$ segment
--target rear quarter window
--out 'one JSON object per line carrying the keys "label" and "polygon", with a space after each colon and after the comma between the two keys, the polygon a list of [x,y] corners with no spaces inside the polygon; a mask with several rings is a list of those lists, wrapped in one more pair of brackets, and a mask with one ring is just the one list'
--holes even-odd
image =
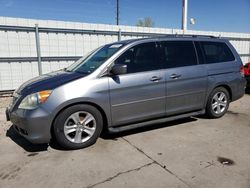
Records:
{"label": "rear quarter window", "polygon": [[200,45],[204,55],[205,63],[209,64],[216,63],[231,61],[234,61],[235,59],[235,58],[228,46],[223,42],[200,42]]}

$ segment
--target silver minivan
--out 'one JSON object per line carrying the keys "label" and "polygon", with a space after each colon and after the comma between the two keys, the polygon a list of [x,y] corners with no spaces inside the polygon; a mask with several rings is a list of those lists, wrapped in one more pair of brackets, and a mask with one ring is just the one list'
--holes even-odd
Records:
{"label": "silver minivan", "polygon": [[228,40],[209,36],[174,35],[170,36],[121,41],[102,46],[76,62],[67,68],[37,77],[21,85],[13,94],[13,100],[6,111],[7,119],[11,121],[18,133],[33,143],[47,143],[53,138],[62,146],[68,149],[75,149],[87,147],[95,143],[102,131],[117,132],[191,116],[205,114],[210,118],[218,118],[223,116],[229,107],[229,103],[244,96],[245,84],[243,64],[238,54]]}

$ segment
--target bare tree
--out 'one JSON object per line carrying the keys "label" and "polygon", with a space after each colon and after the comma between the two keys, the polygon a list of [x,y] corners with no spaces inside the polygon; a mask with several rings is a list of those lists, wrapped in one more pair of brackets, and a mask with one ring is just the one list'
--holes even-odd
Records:
{"label": "bare tree", "polygon": [[142,19],[139,19],[137,23],[136,22],[136,26],[145,27],[154,27],[154,23],[150,17],[146,17]]}

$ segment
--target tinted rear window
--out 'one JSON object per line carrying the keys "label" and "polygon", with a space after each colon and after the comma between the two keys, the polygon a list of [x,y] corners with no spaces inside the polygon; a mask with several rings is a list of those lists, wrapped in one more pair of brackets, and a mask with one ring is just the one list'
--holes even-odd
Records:
{"label": "tinted rear window", "polygon": [[164,67],[169,68],[187,66],[196,65],[197,63],[197,61],[194,46],[192,41],[163,41],[162,43],[161,41],[162,47],[163,59]]}
{"label": "tinted rear window", "polygon": [[203,50],[204,56],[206,63],[210,64],[211,63],[215,63],[231,61],[235,60],[235,58],[232,53],[228,46],[225,43],[221,42],[200,42],[202,50]]}

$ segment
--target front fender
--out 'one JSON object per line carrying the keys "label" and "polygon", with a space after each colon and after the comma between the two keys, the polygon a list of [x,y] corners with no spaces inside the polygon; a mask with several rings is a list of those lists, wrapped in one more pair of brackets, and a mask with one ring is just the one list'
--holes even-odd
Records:
{"label": "front fender", "polygon": [[73,105],[80,104],[88,104],[93,106],[97,108],[105,117],[104,117],[107,121],[107,126],[110,126],[112,121],[111,122],[110,109],[106,107],[108,106],[105,104],[101,104],[103,103],[99,102],[92,98],[80,97],[82,98],[77,98],[65,101],[65,102],[61,104],[57,107],[56,108],[53,112],[52,119],[53,117],[53,121],[59,113],[63,110]]}
{"label": "front fender", "polygon": [[99,108],[106,116],[108,126],[110,126],[112,121],[111,120],[110,110],[109,91],[108,78],[103,78],[93,79],[89,79],[85,78],[74,81],[61,86],[53,90],[52,93],[44,105],[44,109],[45,107],[47,111],[49,111],[53,120],[58,114],[62,110],[69,106],[76,104],[82,103],[86,103],[91,104]]}

